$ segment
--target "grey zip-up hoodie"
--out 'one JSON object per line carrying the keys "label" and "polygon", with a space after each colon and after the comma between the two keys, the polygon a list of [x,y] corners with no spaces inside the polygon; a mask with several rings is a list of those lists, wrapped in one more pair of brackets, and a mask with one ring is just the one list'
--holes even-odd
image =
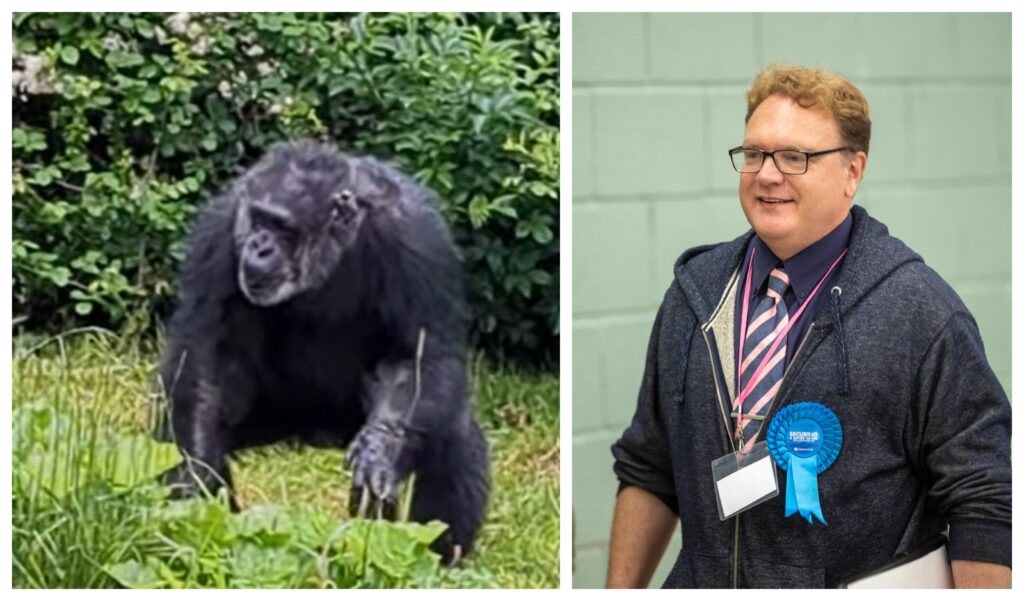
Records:
{"label": "grey zip-up hoodie", "polygon": [[921,258],[855,205],[849,251],[830,291],[830,306],[818,314],[796,351],[789,355],[784,381],[765,423],[783,407],[802,400],[822,403],[836,414],[844,431],[842,449],[834,464],[818,476],[819,494],[827,525],[784,516],[786,473],[779,469],[780,495],[726,521],[719,521],[710,462],[734,450],[730,431],[736,423],[724,414],[721,398],[734,398],[732,333],[738,268],[752,232],[727,243],[690,249],[679,259],[653,328],[637,408],[631,424],[613,447],[615,473],[625,485],[635,485],[677,502],[683,545],[665,587],[834,587],[914,550],[949,527],[949,557],[1011,565],[1011,526],[1010,405],[987,361],[975,321],[959,297]]}

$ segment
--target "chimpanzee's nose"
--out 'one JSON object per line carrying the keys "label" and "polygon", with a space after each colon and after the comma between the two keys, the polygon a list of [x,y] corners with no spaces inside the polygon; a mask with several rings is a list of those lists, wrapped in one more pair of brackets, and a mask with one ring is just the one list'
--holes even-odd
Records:
{"label": "chimpanzee's nose", "polygon": [[266,232],[260,232],[250,237],[247,243],[246,270],[251,272],[255,275],[264,274],[274,270],[280,265],[281,254],[279,246],[273,236]]}

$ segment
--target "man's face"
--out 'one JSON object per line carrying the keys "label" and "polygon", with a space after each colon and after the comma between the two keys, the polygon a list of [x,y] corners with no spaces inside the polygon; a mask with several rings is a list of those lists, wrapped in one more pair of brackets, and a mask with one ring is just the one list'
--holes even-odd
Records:
{"label": "man's face", "polygon": [[[781,173],[770,157],[766,158],[759,173],[740,173],[739,194],[743,211],[753,229],[781,260],[786,260],[825,236],[845,218],[866,164],[866,155],[859,151],[851,157],[849,153],[838,152],[810,158],[806,174],[790,175]],[[743,147],[768,151],[788,149],[812,152],[844,146],[835,118],[820,108],[803,108],[789,97],[774,95],[764,100],[753,113],[747,125]]]}

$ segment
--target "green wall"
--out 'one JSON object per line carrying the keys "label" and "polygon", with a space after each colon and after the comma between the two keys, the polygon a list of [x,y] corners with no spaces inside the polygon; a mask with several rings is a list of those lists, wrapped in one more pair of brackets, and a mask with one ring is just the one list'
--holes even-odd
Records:
{"label": "green wall", "polygon": [[[874,128],[865,180],[856,200],[912,247],[959,292],[979,323],[990,362],[1010,394],[1010,275],[1011,23],[1009,14],[574,14],[573,19],[573,505],[576,515],[576,588],[603,585],[615,487],[609,448],[633,414],[649,330],[659,302],[672,277],[672,262],[687,247],[734,238],[749,227],[738,205],[737,176],[728,163],[726,150],[740,143],[744,131],[745,91],[756,72],[772,61],[823,67],[847,76],[868,96]],[[651,585],[661,586],[679,546],[677,535]]]}

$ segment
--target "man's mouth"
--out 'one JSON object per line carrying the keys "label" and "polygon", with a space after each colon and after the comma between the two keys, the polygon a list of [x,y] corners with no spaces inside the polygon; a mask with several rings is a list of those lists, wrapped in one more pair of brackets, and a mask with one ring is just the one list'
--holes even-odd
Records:
{"label": "man's mouth", "polygon": [[792,202],[792,199],[785,199],[763,196],[759,196],[758,199],[761,202],[768,204],[782,204]]}

